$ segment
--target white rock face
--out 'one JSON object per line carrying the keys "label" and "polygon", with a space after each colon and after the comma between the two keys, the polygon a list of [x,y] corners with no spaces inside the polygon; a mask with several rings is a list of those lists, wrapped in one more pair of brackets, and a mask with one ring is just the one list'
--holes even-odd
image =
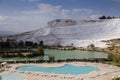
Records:
{"label": "white rock face", "polygon": [[101,40],[107,40],[111,39],[120,38],[120,19],[113,19],[97,20],[85,20],[77,21],[66,19],[59,19],[61,20],[56,20],[49,22],[48,21],[48,26],[37,30],[35,31],[28,32],[21,34],[13,36],[11,37],[19,41],[21,40],[26,41],[31,41],[38,42],[42,40],[43,40],[46,45],[58,45],[67,46],[73,44],[73,46],[78,47],[86,47],[90,44],[92,43],[97,47],[107,47],[105,43],[101,42]]}

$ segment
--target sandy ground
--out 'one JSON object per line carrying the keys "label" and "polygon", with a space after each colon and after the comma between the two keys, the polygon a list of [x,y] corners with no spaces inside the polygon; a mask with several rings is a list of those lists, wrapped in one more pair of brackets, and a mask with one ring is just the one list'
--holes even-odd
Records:
{"label": "sandy ground", "polygon": [[[120,77],[120,67],[110,65],[106,64],[98,63],[82,62],[72,62],[68,63],[62,62],[64,63],[45,63],[31,64],[33,63],[27,64],[10,64],[11,67],[12,65],[12,67],[3,72],[0,72],[0,74],[14,73],[25,74],[25,78],[27,78],[24,80],[112,80],[113,77]],[[100,68],[100,70],[99,71],[95,71],[88,74],[82,75],[73,75],[67,74],[69,75],[65,74],[57,74],[53,73],[37,72],[30,72],[18,71],[14,69],[18,66],[29,65],[34,65],[48,67],[56,67],[65,65],[66,64],[72,64],[78,66],[95,66]]]}

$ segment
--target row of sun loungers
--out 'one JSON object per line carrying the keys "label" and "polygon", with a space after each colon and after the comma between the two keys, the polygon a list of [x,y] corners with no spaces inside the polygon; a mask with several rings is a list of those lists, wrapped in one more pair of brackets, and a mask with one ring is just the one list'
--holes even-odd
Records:
{"label": "row of sun loungers", "polygon": [[113,70],[115,71],[110,71],[104,72],[100,74],[97,74],[96,76],[88,77],[91,78],[95,78],[101,76],[106,75],[111,73],[120,72],[120,70]]}
{"label": "row of sun loungers", "polygon": [[[69,79],[73,79],[75,77],[69,76],[60,75],[52,74],[48,74],[36,73],[30,73],[34,75],[33,76],[43,77],[52,78],[56,78],[67,79],[65,78]],[[28,74],[30,74],[29,72]]]}
{"label": "row of sun loungers", "polygon": [[[40,73],[36,73],[28,72],[21,72],[19,73],[32,74],[34,76],[39,77],[52,78],[60,78],[62,80],[62,79],[73,80],[75,78],[77,80],[83,80],[83,78],[79,78],[81,77],[77,78],[75,76],[69,75],[63,75],[51,74],[43,73],[45,74]],[[28,80],[28,79],[27,78],[27,80]]]}

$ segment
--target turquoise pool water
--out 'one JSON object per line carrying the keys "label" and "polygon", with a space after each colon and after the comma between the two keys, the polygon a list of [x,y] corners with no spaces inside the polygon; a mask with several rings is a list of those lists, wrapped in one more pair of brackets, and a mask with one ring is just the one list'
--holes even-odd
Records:
{"label": "turquoise pool water", "polygon": [[0,80],[25,80],[25,76],[26,75],[22,74],[10,73],[8,74],[0,75],[2,79]]}
{"label": "turquoise pool water", "polygon": [[96,71],[100,69],[98,67],[90,66],[77,66],[69,64],[66,64],[66,65],[58,67],[45,67],[35,66],[29,65],[31,66],[25,66],[17,67],[16,70],[25,71],[31,71],[44,72],[51,73],[64,74],[69,74],[76,75],[83,74],[87,74],[93,71]]}

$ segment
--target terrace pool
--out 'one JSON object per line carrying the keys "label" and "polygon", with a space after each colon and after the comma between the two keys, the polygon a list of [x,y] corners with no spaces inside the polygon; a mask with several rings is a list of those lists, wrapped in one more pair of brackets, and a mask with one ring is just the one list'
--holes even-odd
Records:
{"label": "terrace pool", "polygon": [[24,66],[17,67],[16,70],[25,71],[29,71],[42,72],[52,73],[63,74],[70,74],[74,75],[87,74],[91,72],[101,70],[97,67],[93,66],[77,66],[70,64],[65,64],[64,66],[56,67],[47,67],[33,66],[32,65]]}
{"label": "terrace pool", "polygon": [[26,58],[28,59],[19,57],[11,58],[1,58],[0,56],[0,62],[12,61],[16,62],[17,61],[24,61],[29,60],[27,61],[41,60],[49,60],[49,56],[54,56],[55,58],[55,60],[60,60],[75,59],[92,59],[96,58],[94,59],[98,58],[102,58],[107,59],[108,57],[108,55],[107,54],[103,52],[99,52],[87,51],[73,50],[62,50],[50,49],[46,49],[44,50],[45,56],[41,57],[40,56],[31,58]]}
{"label": "terrace pool", "polygon": [[0,75],[1,77],[0,76],[1,79],[0,80],[25,80],[25,75],[23,74],[11,73],[8,74]]}

